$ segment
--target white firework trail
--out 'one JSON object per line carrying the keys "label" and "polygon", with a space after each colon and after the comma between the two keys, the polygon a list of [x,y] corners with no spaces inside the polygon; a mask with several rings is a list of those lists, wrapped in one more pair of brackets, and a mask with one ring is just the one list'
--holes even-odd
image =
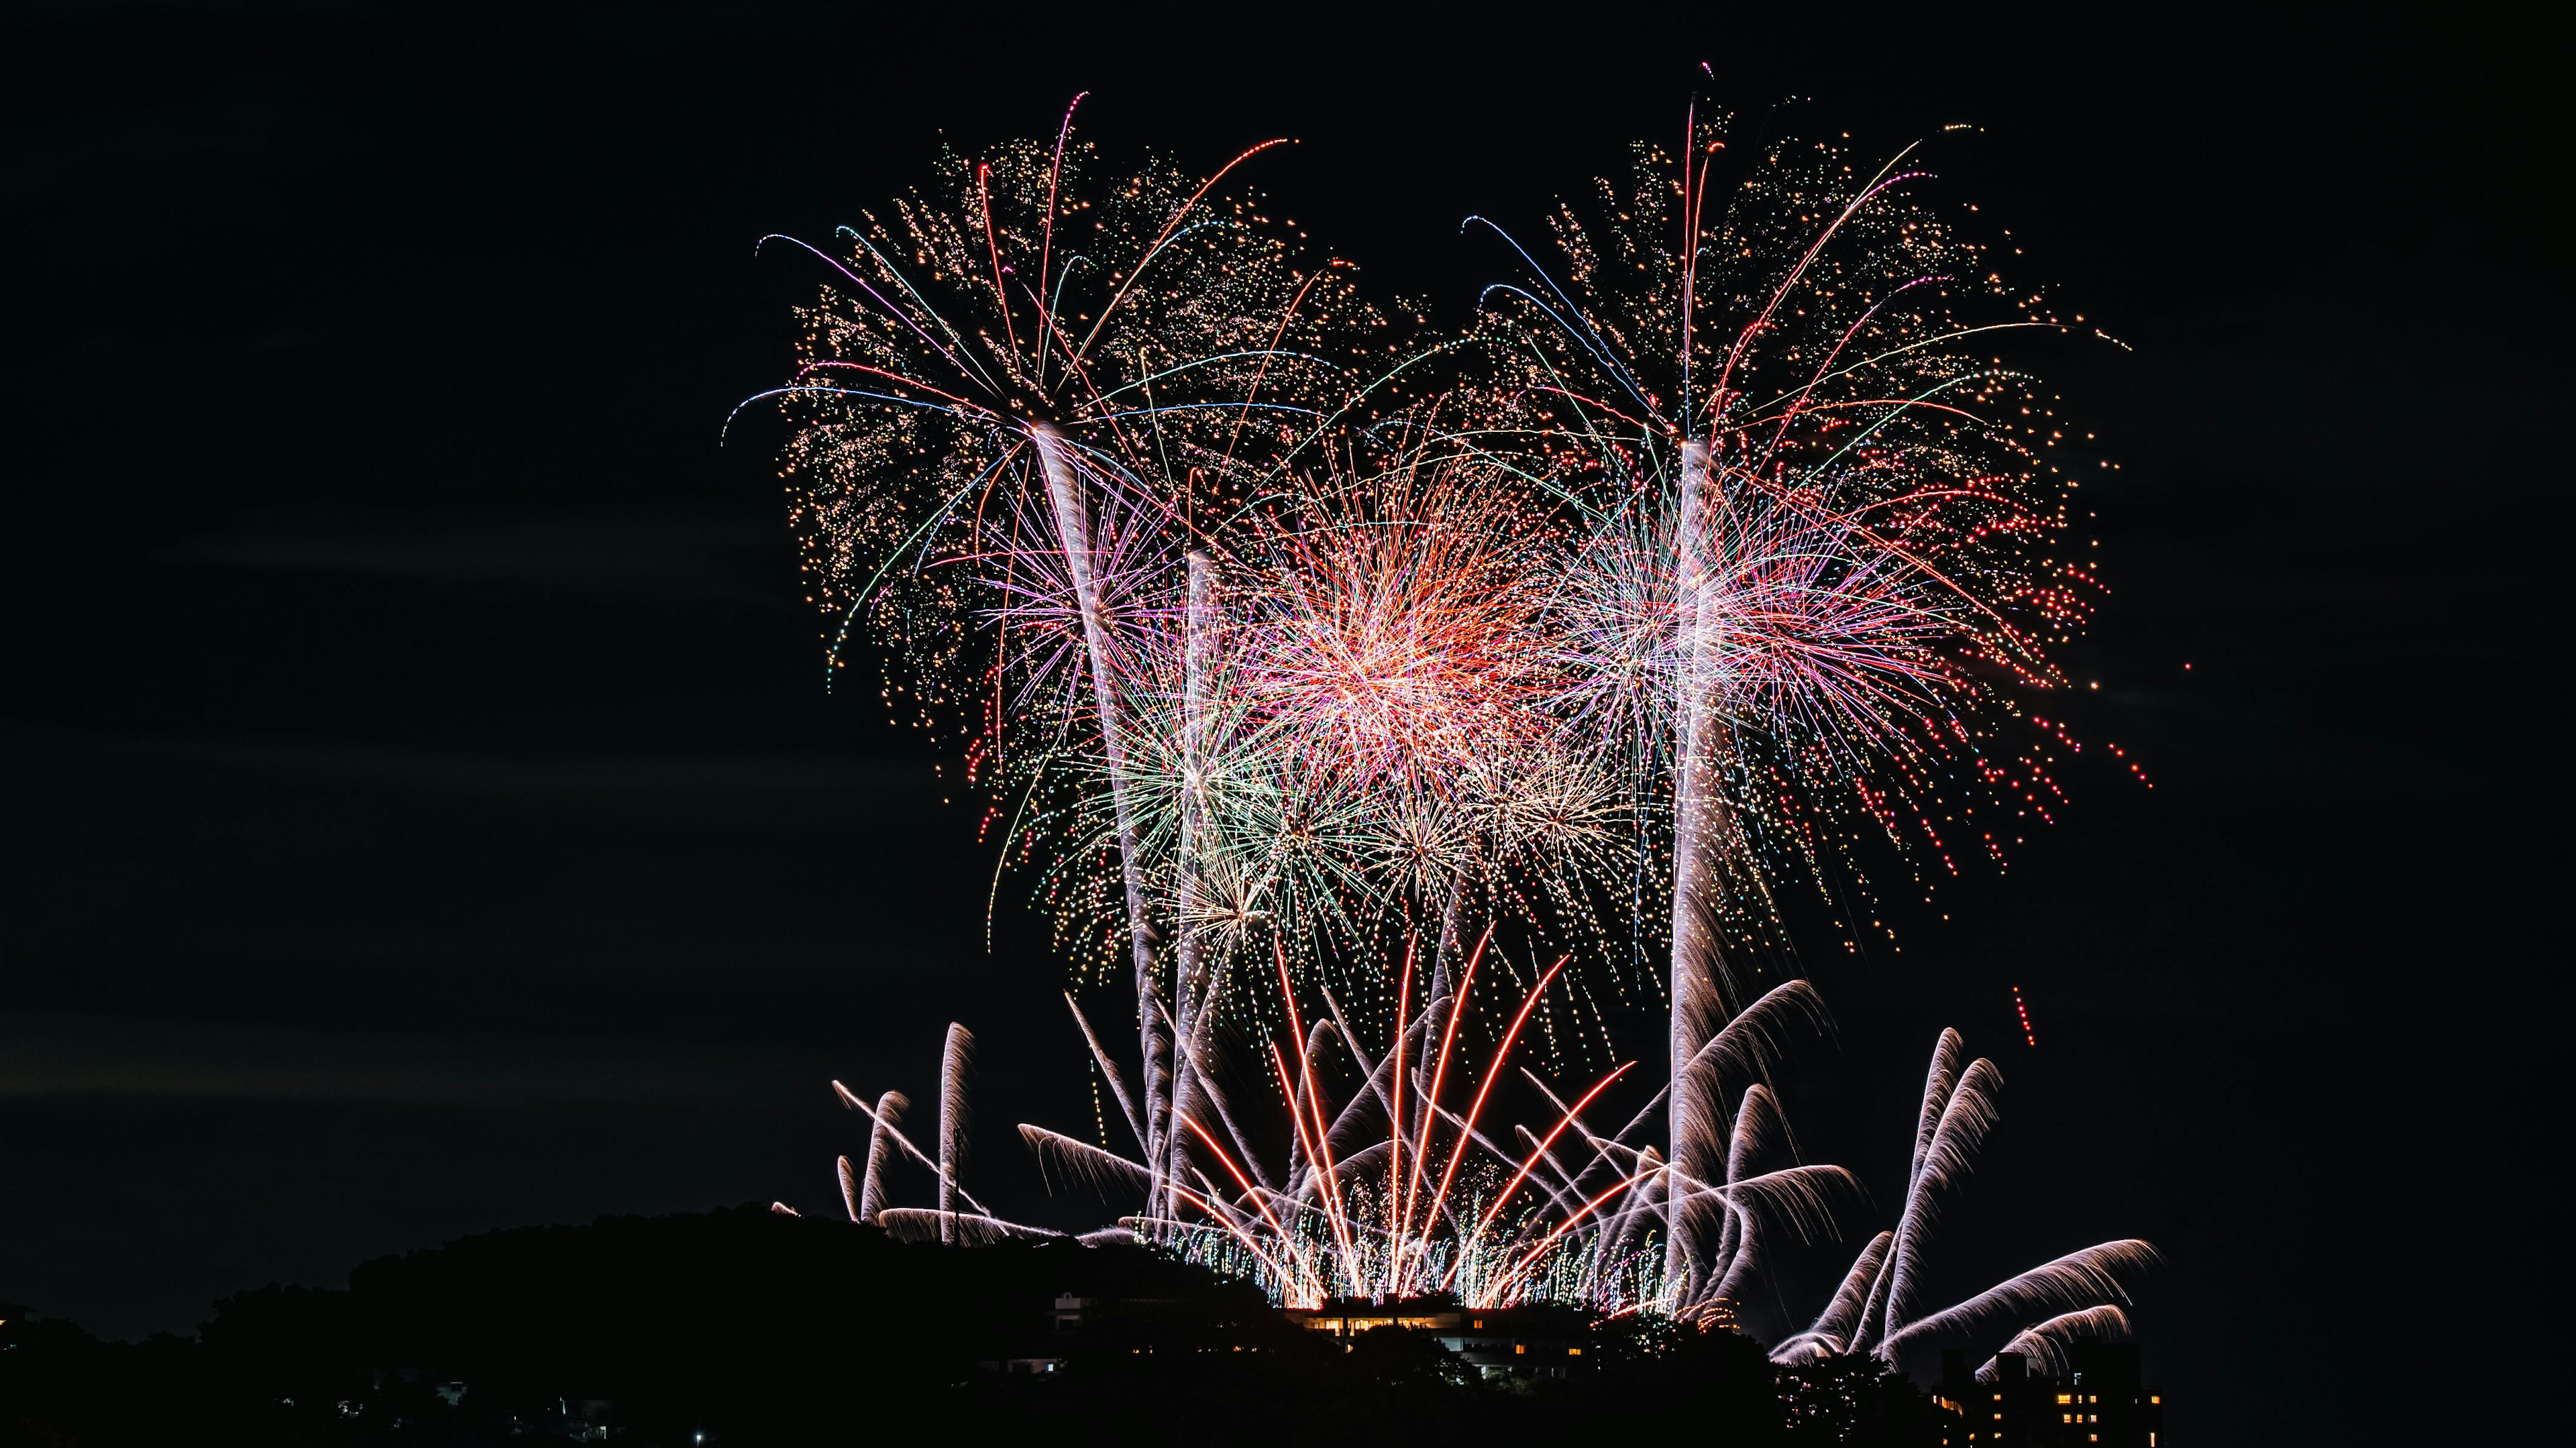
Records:
{"label": "white firework trail", "polygon": [[1148,1163],[1163,1162],[1169,1039],[1162,1022],[1154,952],[1155,934],[1148,917],[1138,832],[1128,782],[1130,775],[1111,631],[1095,576],[1095,547],[1086,490],[1077,480],[1070,447],[1053,427],[1038,423],[1029,434],[1040,459],[1067,575],[1073,586],[1114,815],[1118,858],[1135,972],[1145,1105],[1143,1123]]}
{"label": "white firework trail", "polygon": [[1943,1030],[1936,1043],[1920,1109],[1906,1197],[1896,1230],[1876,1234],[1855,1261],[1825,1310],[1805,1329],[1775,1346],[1772,1358],[1785,1364],[1864,1350],[1892,1363],[1907,1343],[1944,1334],[1966,1334],[2041,1311],[2058,1314],[2026,1330],[2056,1342],[2090,1333],[2125,1330],[2129,1295],[2123,1279],[2157,1263],[2155,1249],[2143,1240],[2125,1239],[2096,1244],[2035,1267],[1945,1309],[1914,1315],[1910,1310],[1941,1196],[1956,1187],[1968,1172],[1974,1151],[1996,1119],[2000,1073],[1983,1057],[1959,1068],[1964,1045],[1956,1030]]}
{"label": "white firework trail", "polygon": [[[855,1171],[848,1157],[838,1159],[837,1175],[850,1221],[878,1226],[897,1238],[970,1246],[1003,1239],[1060,1236],[1052,1230],[1000,1219],[963,1186],[961,1178],[970,1121],[968,1093],[972,1038],[962,1025],[951,1023],[944,1039],[940,1072],[937,1156],[925,1152],[901,1130],[900,1115],[910,1104],[899,1092],[887,1091],[872,1105],[837,1079],[829,1084],[842,1104],[871,1118],[870,1144],[865,1172]],[[933,1173],[937,1206],[928,1209],[891,1206],[886,1197],[885,1168],[895,1150]]]}
{"label": "white firework trail", "polygon": [[2131,1322],[2119,1306],[2105,1305],[2059,1315],[2022,1330],[1975,1371],[1977,1381],[1994,1382],[1998,1376],[1997,1359],[2005,1353],[2018,1354],[2029,1360],[2042,1376],[2064,1376],[2072,1370],[2066,1347],[2078,1338],[2105,1338],[2129,1333]]}

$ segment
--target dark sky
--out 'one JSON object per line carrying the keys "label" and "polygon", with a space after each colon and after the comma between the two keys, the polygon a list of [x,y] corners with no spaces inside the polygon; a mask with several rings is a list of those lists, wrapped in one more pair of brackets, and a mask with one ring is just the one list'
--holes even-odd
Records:
{"label": "dark sky", "polygon": [[[1009,892],[989,956],[972,809],[940,804],[928,761],[850,697],[827,697],[761,426],[716,446],[732,403],[782,376],[804,271],[750,249],[769,230],[816,236],[919,179],[943,132],[967,146],[1046,129],[1080,88],[1090,135],[1206,168],[1269,134],[1302,141],[1255,178],[1377,281],[1459,319],[1501,260],[1457,233],[1469,211],[1520,217],[1679,123],[1694,83],[1780,125],[1843,130],[1878,151],[1968,120],[1937,158],[1945,187],[2011,226],[2023,269],[2136,347],[2068,351],[2051,370],[2123,469],[2094,495],[2111,600],[2078,668],[2105,683],[2094,721],[2159,787],[2098,769],[2007,878],[1961,886],[1894,956],[1813,961],[1841,1025],[1788,1082],[1805,1149],[1862,1170],[1885,1210],[1933,1031],[1954,1022],[2008,1074],[2004,1126],[1944,1230],[1942,1280],[1962,1290],[2105,1236],[2151,1237],[2171,1261],[2143,1290],[2139,1326],[2183,1443],[2460,1441],[2469,1411],[2421,1355],[2565,1353],[2565,1255],[2543,1236],[2565,1095],[2543,1057],[2564,1008],[2556,716],[2570,292],[2546,36],[2427,10],[2145,7],[2071,28],[2046,13],[1567,9],[1547,20],[1296,11],[1218,24],[1189,9],[921,20],[811,6],[548,7],[511,22],[440,7],[318,5],[18,8],[0,42],[0,357],[9,657],[0,738],[0,1294],[119,1336],[190,1328],[219,1294],[272,1280],[335,1284],[357,1260],[499,1226],[772,1199],[830,1207],[830,1158],[861,1140],[824,1082],[926,1091],[945,1020],[984,1037],[983,1119],[1087,1120],[1081,1059],[1049,996],[1061,976]],[[1064,1220],[1012,1139],[989,1129],[973,1177],[1003,1202]],[[2040,1049],[2012,1027],[2010,986],[2030,998]]]}

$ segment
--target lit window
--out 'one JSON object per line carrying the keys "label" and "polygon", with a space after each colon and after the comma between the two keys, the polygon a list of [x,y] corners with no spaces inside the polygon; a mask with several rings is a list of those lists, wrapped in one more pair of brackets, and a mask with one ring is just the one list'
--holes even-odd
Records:
{"label": "lit window", "polygon": [[1526,1344],[1514,1343],[1514,1350],[1515,1354],[1526,1354]]}
{"label": "lit window", "polygon": [[2149,1400],[2151,1404],[2155,1404],[2160,1405],[2161,1400],[2160,1395],[2151,1395]]}
{"label": "lit window", "polygon": [[1582,1355],[1583,1350],[1577,1347],[1567,1349],[1570,1356],[1578,1356]]}
{"label": "lit window", "polygon": [[2056,1403],[2063,1405],[2071,1403],[2073,1400],[2070,1394],[2061,1393],[2056,1396]]}

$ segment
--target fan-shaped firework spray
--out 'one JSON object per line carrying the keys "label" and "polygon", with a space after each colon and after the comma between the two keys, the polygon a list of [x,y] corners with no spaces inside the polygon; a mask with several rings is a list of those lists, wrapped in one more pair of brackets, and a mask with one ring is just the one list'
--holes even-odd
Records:
{"label": "fan-shaped firework spray", "polygon": [[1955,1191],[1968,1171],[1975,1149],[1996,1118],[2001,1075],[1985,1058],[1960,1066],[1964,1045],[1956,1031],[1946,1030],[1938,1037],[1923,1093],[1907,1192],[1896,1230],[1877,1234],[1864,1249],[1826,1309],[1807,1329],[1782,1341],[1772,1352],[1777,1361],[1795,1362],[1839,1353],[1869,1351],[1892,1361],[1905,1343],[2053,1308],[2072,1308],[2014,1338],[2015,1351],[2033,1334],[2050,1347],[2072,1336],[2126,1330],[2126,1320],[2116,1306],[2128,1300],[2120,1274],[2142,1270],[2157,1260],[2151,1245],[2134,1239],[2100,1243],[2040,1265],[1946,1309],[1917,1314],[1911,1308],[1937,1197]]}
{"label": "fan-shaped firework spray", "polygon": [[[1568,1102],[1527,1071],[1520,1074],[1551,1107],[1546,1131],[1495,1125],[1516,1047],[1567,965],[1562,959],[1523,991],[1481,1067],[1470,1064],[1458,1022],[1488,957],[1489,937],[1463,955],[1455,999],[1419,997],[1414,957],[1398,966],[1399,1009],[1384,1045],[1372,1045],[1329,989],[1321,1016],[1305,1014],[1282,948],[1274,958],[1281,1028],[1267,1050],[1268,1077],[1290,1126],[1283,1163],[1254,1149],[1209,1079],[1202,1084],[1216,1120],[1182,1119],[1195,1144],[1168,1188],[1176,1213],[1126,1219],[1137,1234],[1260,1281],[1285,1305],[1313,1306],[1330,1297],[1403,1298],[1447,1293],[1476,1308],[1545,1299],[1610,1312],[1677,1309],[1641,1194],[1669,1187],[1658,1154],[1596,1133],[1584,1116],[1636,1063],[1616,1065]],[[1768,1089],[1754,1081],[1742,1091],[1723,1181],[1683,1184],[1696,1206],[1723,1213],[1733,1226],[1721,1245],[1729,1287],[1757,1262],[1757,1223],[1787,1223],[1803,1233],[1827,1225],[1826,1197],[1850,1181],[1839,1167],[1776,1163],[1784,1131]],[[1023,1138],[1052,1169],[1096,1185],[1149,1183],[1144,1163],[1038,1126],[1022,1125]],[[1753,1065],[1755,1039],[1810,1003],[1802,986],[1784,987],[1718,1044],[1730,1067]],[[1338,1101],[1330,1082],[1337,1064],[1359,1084]]]}

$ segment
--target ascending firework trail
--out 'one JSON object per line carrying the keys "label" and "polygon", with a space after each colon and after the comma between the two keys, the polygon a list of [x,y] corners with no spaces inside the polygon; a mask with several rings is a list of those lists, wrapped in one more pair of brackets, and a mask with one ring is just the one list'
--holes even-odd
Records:
{"label": "ascending firework trail", "polygon": [[1638,812],[1641,849],[1669,851],[1669,1041],[1667,1285],[1686,1304],[1718,1285],[1708,1232],[1733,1230],[1722,1217],[1693,1218],[1684,1181],[1709,1179],[1726,1120],[1693,1060],[1749,982],[1728,971],[1723,938],[1777,932],[1770,884],[1784,864],[1823,882],[1863,833],[1929,848],[1953,870],[1954,822],[1984,796],[2052,789],[2036,746],[2002,743],[2018,712],[2003,687],[2058,685],[2044,650],[2081,623],[2090,577],[2047,556],[2065,516],[2045,398],[1976,349],[2009,328],[2060,329],[2034,299],[2003,294],[1980,253],[1907,189],[1922,176],[1890,163],[1866,174],[1835,148],[1774,142],[1756,156],[1731,157],[1724,127],[1693,118],[1678,156],[1640,146],[1634,188],[1552,217],[1563,280],[1513,242],[1532,279],[1489,289],[1481,325],[1494,419],[1481,444],[1564,499],[1579,539],[1559,603],[1567,661],[1563,704],[1640,787],[1660,777],[1668,810]]}

